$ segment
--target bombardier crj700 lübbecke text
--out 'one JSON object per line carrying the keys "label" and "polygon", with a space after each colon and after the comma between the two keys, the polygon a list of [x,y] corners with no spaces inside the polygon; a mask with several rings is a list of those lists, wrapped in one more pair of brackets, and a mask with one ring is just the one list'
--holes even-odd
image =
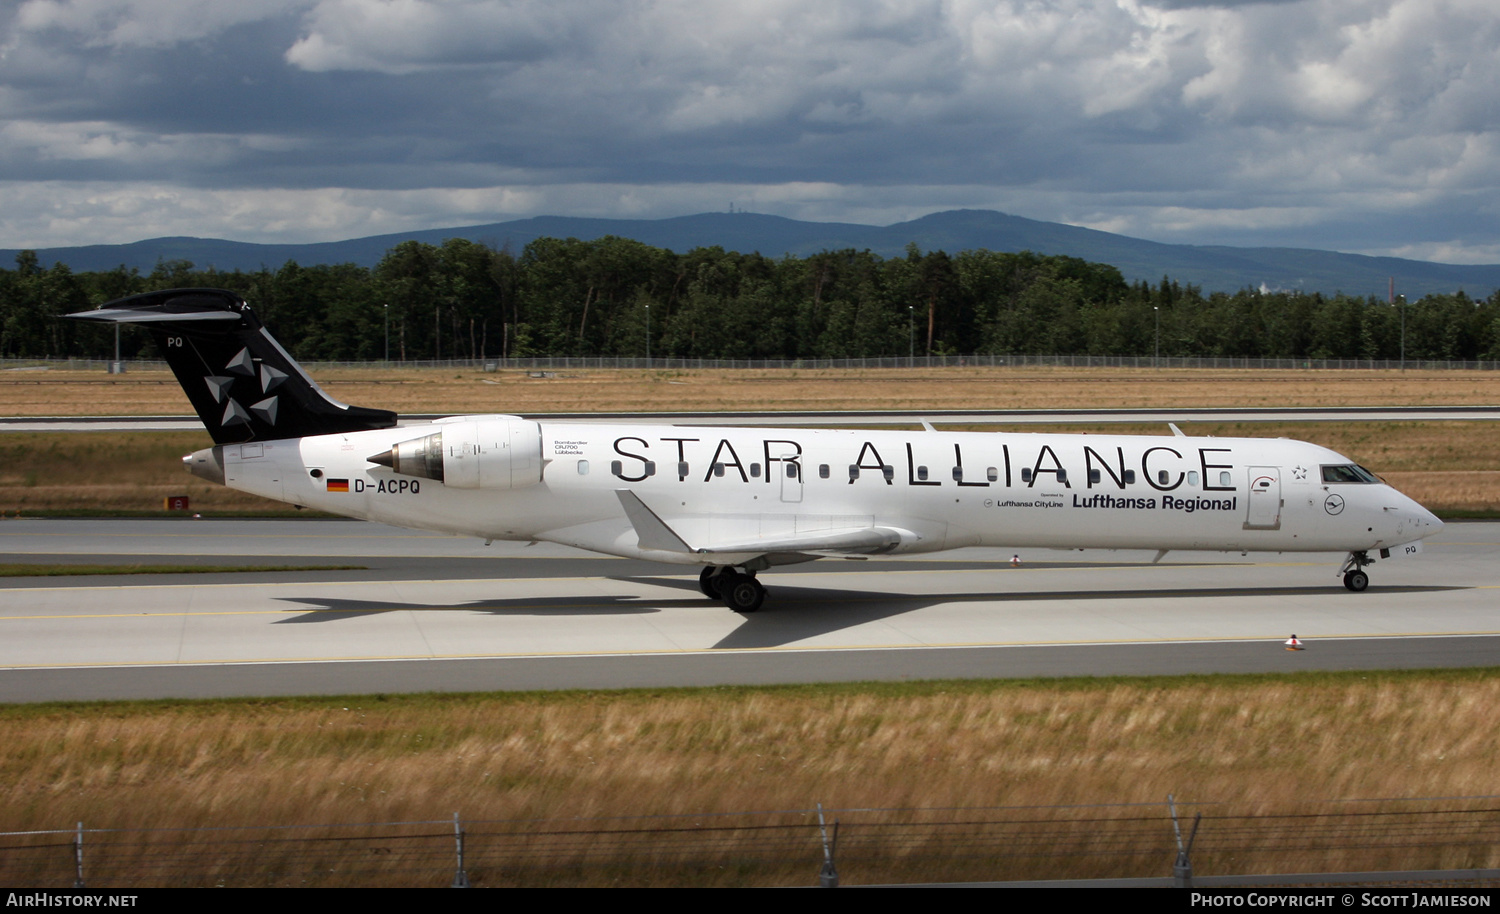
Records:
{"label": "bombardier crj700 l\u00fcbbecke text", "polygon": [[394,412],[342,405],[324,393],[273,338],[237,294],[214,289],[180,289],[134,296],[71,317],[142,325],[151,333],[216,444],[184,459],[192,474],[258,495],[336,514],[493,540],[547,541],[618,556],[701,567],[701,590],[739,612],[756,611],[766,595],[755,574],[770,567],[824,558],[921,553],[973,546],[1174,550],[1348,552],[1342,571],[1346,588],[1362,592],[1369,583],[1364,567],[1380,557],[1414,554],[1443,524],[1428,511],[1340,454],[1312,444],[1290,440],[1128,436],[777,429],[532,421],[509,415],[460,416],[399,428]]}

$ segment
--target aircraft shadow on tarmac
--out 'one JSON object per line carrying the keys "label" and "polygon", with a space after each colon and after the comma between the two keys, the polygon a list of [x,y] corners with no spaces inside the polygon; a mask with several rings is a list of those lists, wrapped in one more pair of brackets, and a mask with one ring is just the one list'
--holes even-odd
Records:
{"label": "aircraft shadow on tarmac", "polygon": [[[1332,599],[1359,599],[1362,595],[1349,594],[1337,585],[1327,587],[1195,588],[1176,590],[1147,589],[1114,591],[1014,591],[910,595],[840,589],[819,589],[778,585],[768,576],[768,598],[761,610],[744,617],[743,624],[712,647],[722,649],[775,647],[946,603],[981,602],[1000,604],[1052,601],[1096,601],[1101,599],[1200,600],[1204,598],[1325,595]],[[1426,594],[1467,589],[1461,586],[1384,586],[1370,593]],[[633,577],[616,579],[650,583],[663,587],[697,592],[696,582],[673,578]],[[699,596],[701,605],[722,608],[718,602]]]}
{"label": "aircraft shadow on tarmac", "polygon": [[[1365,596],[1348,594],[1338,587],[1195,588],[1170,590],[960,592],[919,595],[774,585],[762,610],[743,617],[738,627],[711,647],[718,649],[777,647],[946,603],[985,602],[1002,606],[1014,603],[1114,600],[1193,601],[1225,597],[1326,596],[1331,600],[1361,599]],[[695,581],[667,577],[621,576],[611,580],[650,584],[667,589],[691,592],[691,596],[664,599],[631,595],[571,596],[473,601],[453,604],[351,600],[323,597],[283,597],[278,600],[309,606],[303,614],[279,620],[272,624],[331,623],[394,612],[472,612],[498,616],[591,617],[653,614],[671,608],[727,613],[723,605],[700,595]],[[1456,586],[1390,586],[1371,590],[1370,594],[1430,594],[1467,588]]]}
{"label": "aircraft shadow on tarmac", "polygon": [[659,601],[643,601],[634,596],[618,595],[484,600],[453,604],[432,604],[338,599],[325,597],[277,598],[284,602],[312,605],[303,615],[277,620],[276,624],[325,623],[395,612],[418,611],[465,611],[495,615],[538,616],[568,616],[635,615],[661,612]]}

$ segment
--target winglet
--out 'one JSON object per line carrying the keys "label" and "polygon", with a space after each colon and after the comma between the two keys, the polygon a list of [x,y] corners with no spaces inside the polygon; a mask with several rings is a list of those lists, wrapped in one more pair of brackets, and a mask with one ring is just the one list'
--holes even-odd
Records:
{"label": "winglet", "polygon": [[690,553],[694,551],[663,521],[629,489],[619,489],[616,493],[638,537],[639,546],[643,549],[683,553]]}

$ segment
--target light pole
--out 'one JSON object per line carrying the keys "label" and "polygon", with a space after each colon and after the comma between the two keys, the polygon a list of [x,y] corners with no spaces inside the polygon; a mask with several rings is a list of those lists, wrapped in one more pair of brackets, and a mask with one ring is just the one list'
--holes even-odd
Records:
{"label": "light pole", "polygon": [[386,302],[383,306],[385,331],[384,356],[384,362],[388,367],[389,361],[389,306]]}
{"label": "light pole", "polygon": [[909,362],[908,367],[912,367],[914,363],[914,306],[909,306]]}
{"label": "light pole", "polygon": [[651,334],[650,307],[647,303],[645,306],[646,330],[646,366],[649,371],[651,365]]}
{"label": "light pole", "polygon": [[1155,316],[1155,344],[1153,362],[1153,369],[1158,367],[1160,352],[1160,329],[1159,306],[1154,305],[1153,309]]}
{"label": "light pole", "polygon": [[1400,351],[1400,369],[1403,373],[1405,369],[1405,345],[1406,341],[1405,322],[1405,311],[1406,297],[1403,295],[1399,301],[1401,334]]}

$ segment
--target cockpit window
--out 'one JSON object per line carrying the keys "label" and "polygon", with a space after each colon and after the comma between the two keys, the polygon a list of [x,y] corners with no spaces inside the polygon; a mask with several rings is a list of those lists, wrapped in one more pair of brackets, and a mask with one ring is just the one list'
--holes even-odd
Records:
{"label": "cockpit window", "polygon": [[1330,465],[1321,467],[1323,483],[1336,484],[1354,483],[1358,484],[1379,483],[1378,479],[1366,469],[1356,465]]}

